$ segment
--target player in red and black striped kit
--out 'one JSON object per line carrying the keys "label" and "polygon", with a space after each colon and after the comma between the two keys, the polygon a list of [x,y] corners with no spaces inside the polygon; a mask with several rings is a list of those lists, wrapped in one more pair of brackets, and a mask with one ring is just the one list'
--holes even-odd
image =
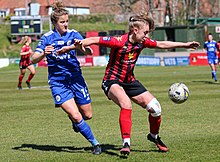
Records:
{"label": "player in red and black striped kit", "polygon": [[35,73],[35,69],[33,65],[31,60],[30,59],[32,52],[30,45],[31,43],[31,38],[27,36],[26,36],[24,37],[23,37],[21,41],[18,43],[22,43],[23,45],[21,49],[20,54],[21,58],[19,63],[20,73],[18,82],[18,86],[17,86],[19,90],[22,90],[22,81],[24,76],[25,76],[26,70],[27,68],[30,72],[30,73],[27,80],[26,79],[26,83],[29,89],[30,87],[31,89],[31,85],[30,82],[33,77],[34,77]]}
{"label": "player in red and black striped kit", "polygon": [[197,48],[200,44],[197,42],[189,42],[185,43],[181,42],[161,41],[157,41],[149,39],[148,36],[149,32],[153,31],[154,27],[154,21],[149,17],[145,15],[136,15],[130,17],[129,24],[129,33],[120,36],[114,37],[93,37],[87,38],[83,40],[76,40],[74,45],[65,47],[57,52],[58,54],[63,53],[69,50],[77,48],[82,49],[87,46],[93,44],[104,46],[111,48],[110,57],[105,73],[103,80],[102,87],[107,97],[115,103],[121,108],[119,119],[120,126],[123,144],[123,148],[120,150],[121,154],[128,155],[130,152],[130,139],[132,123],[131,115],[132,113],[132,107],[131,100],[145,109],[149,112],[150,133],[147,136],[148,140],[155,143],[159,150],[164,152],[169,151],[167,147],[161,140],[159,136],[159,131],[161,120],[161,107],[157,99],[135,78],[134,74],[134,70],[135,64],[143,48],[160,48],[164,49],[175,48]]}

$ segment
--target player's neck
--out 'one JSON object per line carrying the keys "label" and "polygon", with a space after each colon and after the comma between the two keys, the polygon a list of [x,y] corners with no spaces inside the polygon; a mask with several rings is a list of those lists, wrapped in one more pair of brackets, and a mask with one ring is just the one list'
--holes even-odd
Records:
{"label": "player's neck", "polygon": [[131,33],[130,35],[129,33],[129,38],[128,38],[130,43],[135,44],[136,43],[134,39],[134,37],[135,37],[133,33]]}

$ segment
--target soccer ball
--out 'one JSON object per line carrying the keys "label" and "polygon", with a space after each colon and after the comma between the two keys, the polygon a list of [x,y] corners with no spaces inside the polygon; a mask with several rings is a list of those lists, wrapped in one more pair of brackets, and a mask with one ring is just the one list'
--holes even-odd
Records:
{"label": "soccer ball", "polygon": [[171,85],[168,91],[168,95],[169,97],[174,103],[179,104],[183,103],[184,102],[188,99],[189,95],[189,90],[187,86],[185,84],[181,83],[175,83]]}

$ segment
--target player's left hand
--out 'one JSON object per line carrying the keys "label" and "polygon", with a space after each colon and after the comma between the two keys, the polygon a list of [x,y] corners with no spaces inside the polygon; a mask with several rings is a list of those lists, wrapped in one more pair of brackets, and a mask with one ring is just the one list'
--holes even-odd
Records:
{"label": "player's left hand", "polygon": [[75,43],[74,41],[74,46],[78,49],[82,51],[85,51],[85,47],[83,45],[82,40],[76,39],[74,39]]}

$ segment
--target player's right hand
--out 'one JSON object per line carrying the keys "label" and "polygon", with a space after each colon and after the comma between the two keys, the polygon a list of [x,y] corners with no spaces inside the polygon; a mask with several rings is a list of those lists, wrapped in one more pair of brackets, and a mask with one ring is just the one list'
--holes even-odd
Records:
{"label": "player's right hand", "polygon": [[49,54],[54,51],[54,47],[50,45],[48,46],[46,46],[44,52],[45,55]]}

